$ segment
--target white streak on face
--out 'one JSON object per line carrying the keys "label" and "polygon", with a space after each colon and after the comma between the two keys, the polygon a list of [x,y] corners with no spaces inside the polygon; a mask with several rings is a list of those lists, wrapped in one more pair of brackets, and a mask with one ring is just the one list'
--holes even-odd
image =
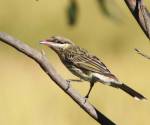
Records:
{"label": "white streak on face", "polygon": [[51,47],[57,48],[61,48],[65,49],[70,46],[69,44],[65,44],[53,43],[51,41],[50,46]]}
{"label": "white streak on face", "polygon": [[[50,48],[52,46],[52,47],[56,47],[56,48],[64,48],[66,46],[66,44],[53,43],[53,42],[50,42]],[[67,44],[68,45],[68,44]]]}
{"label": "white streak on face", "polygon": [[64,49],[68,47],[70,45],[68,44],[63,44],[50,42],[44,41],[39,42],[42,44],[44,44],[50,47],[59,48],[64,48]]}

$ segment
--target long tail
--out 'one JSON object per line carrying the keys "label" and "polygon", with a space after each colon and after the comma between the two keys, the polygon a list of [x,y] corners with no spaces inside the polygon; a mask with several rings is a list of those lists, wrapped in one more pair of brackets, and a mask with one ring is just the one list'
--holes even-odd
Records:
{"label": "long tail", "polygon": [[146,99],[143,95],[134,90],[128,86],[124,84],[122,84],[119,88],[123,90],[125,92],[130,95],[137,100],[141,100]]}

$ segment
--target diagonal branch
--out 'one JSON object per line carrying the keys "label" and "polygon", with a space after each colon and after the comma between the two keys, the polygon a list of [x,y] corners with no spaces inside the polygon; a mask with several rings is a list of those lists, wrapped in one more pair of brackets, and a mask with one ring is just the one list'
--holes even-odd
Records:
{"label": "diagonal branch", "polygon": [[145,34],[148,38],[149,40],[150,38],[150,13],[147,8],[144,4],[143,0],[124,0],[131,12],[134,17],[144,32]]}
{"label": "diagonal branch", "polygon": [[38,63],[45,72],[60,88],[76,102],[81,108],[93,118],[99,123],[102,125],[117,125],[110,120],[104,115],[100,112],[92,105],[87,101],[85,103],[85,98],[84,98],[76,91],[70,86],[69,85],[67,81],[65,80],[60,76],[49,62],[47,58],[43,54],[36,50],[32,48],[26,44],[20,41],[5,33],[0,32],[0,41],[9,45],[10,46],[11,46],[20,52],[26,55],[31,58]]}

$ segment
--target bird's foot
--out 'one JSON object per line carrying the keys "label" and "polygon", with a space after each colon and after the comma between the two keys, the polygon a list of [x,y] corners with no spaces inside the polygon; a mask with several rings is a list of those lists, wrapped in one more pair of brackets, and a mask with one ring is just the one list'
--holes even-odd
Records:
{"label": "bird's foot", "polygon": [[69,80],[65,80],[68,81],[66,82],[70,84],[71,80],[67,79]]}
{"label": "bird's foot", "polygon": [[83,98],[86,99],[84,101],[84,105],[87,101],[89,96],[87,95]]}
{"label": "bird's foot", "polygon": [[88,99],[89,95],[87,95],[84,97]]}
{"label": "bird's foot", "polygon": [[66,81],[73,82],[83,82],[83,80],[81,79],[69,79]]}
{"label": "bird's foot", "polygon": [[65,80],[67,81],[67,85],[68,85],[66,89],[64,90],[68,91],[68,89],[69,89],[71,85],[70,84],[71,81],[69,80]]}

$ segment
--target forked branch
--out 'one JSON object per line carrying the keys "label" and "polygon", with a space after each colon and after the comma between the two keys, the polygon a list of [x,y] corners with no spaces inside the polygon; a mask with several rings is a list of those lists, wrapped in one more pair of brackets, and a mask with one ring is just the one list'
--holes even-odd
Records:
{"label": "forked branch", "polygon": [[[87,101],[85,103],[85,98],[81,96],[80,95],[77,91],[76,91],[70,86],[69,85],[67,81],[62,78],[56,71],[45,56],[45,55],[36,50],[32,48],[26,44],[20,41],[5,33],[0,32],[0,42],[1,40],[4,44],[5,43],[14,48],[20,52],[26,55],[38,63],[44,71],[54,82],[55,83],[68,95],[86,112],[87,113],[99,123],[102,125],[117,125],[114,123],[105,116],[100,112],[92,105]],[[67,87],[69,86],[69,88]]]}

